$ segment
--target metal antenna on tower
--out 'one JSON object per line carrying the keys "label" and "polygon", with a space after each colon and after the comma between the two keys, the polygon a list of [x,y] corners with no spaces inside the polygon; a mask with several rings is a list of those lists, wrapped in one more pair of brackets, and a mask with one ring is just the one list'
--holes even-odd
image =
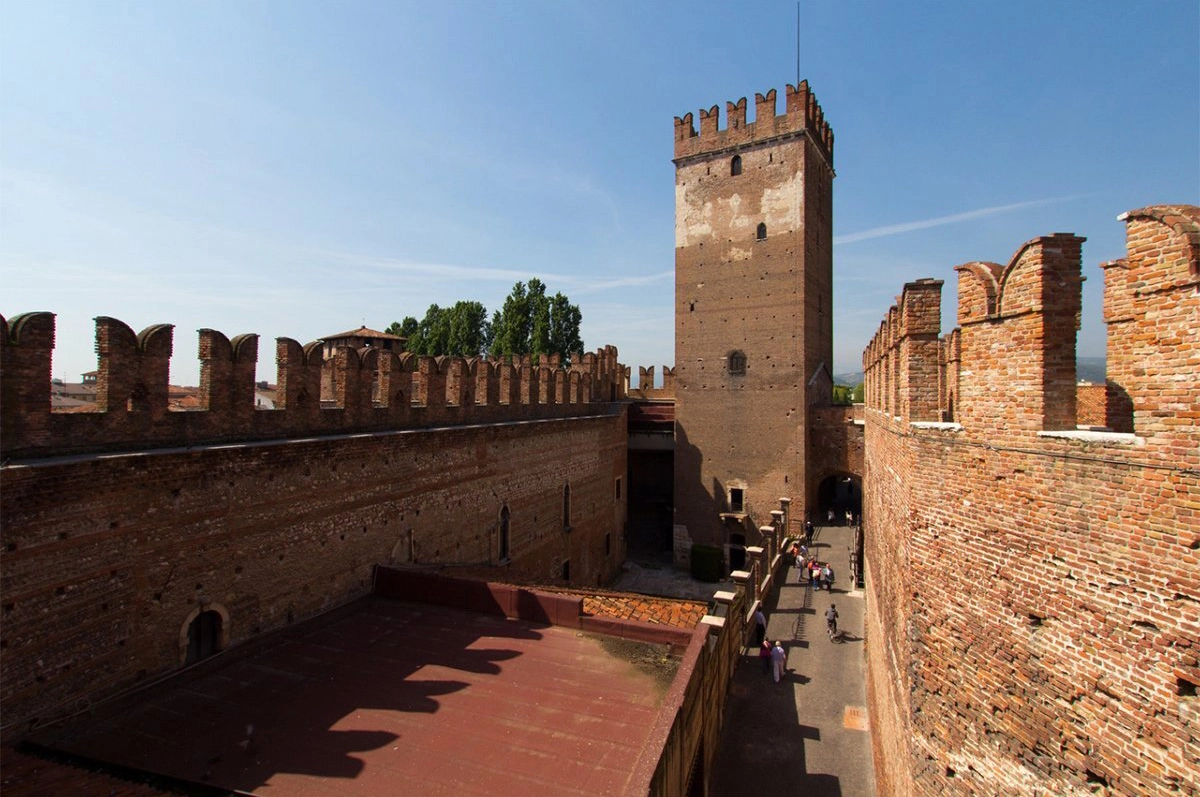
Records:
{"label": "metal antenna on tower", "polygon": [[796,31],[796,85],[798,89],[800,82],[800,2],[797,0],[796,9],[796,18],[797,20]]}

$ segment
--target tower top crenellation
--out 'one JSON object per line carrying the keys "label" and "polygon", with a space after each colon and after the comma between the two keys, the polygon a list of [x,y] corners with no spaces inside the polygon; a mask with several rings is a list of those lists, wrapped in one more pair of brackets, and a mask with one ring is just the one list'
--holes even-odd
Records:
{"label": "tower top crenellation", "polygon": [[741,148],[789,135],[806,134],[832,168],[834,136],[820,106],[805,80],[797,86],[787,85],[784,114],[777,114],[777,97],[775,89],[755,96],[755,121],[746,122],[747,101],[745,97],[726,103],[726,126],[720,127],[719,106],[699,110],[699,133],[692,112],[675,118],[675,161]]}

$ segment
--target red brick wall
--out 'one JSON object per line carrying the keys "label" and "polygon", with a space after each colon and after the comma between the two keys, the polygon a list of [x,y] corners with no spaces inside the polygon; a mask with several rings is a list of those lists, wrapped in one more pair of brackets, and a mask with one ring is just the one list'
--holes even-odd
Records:
{"label": "red brick wall", "polygon": [[[511,573],[558,584],[562,563],[569,558],[573,584],[594,585],[608,580],[623,562],[624,492],[618,501],[613,487],[626,470],[626,419],[619,405],[596,404],[590,416],[427,430],[412,430],[153,451],[26,460],[2,468],[2,619],[4,732],[9,738],[46,719],[180,665],[187,620],[201,607],[215,608],[228,617],[225,629],[232,644],[323,611],[368,592],[373,564],[497,564],[497,525],[502,505],[511,511]],[[563,486],[570,484],[570,531],[563,531]]]}
{"label": "red brick wall", "polygon": [[[1128,214],[1129,260],[1107,266],[1105,314],[1109,324],[1109,381],[1130,397],[1136,434],[1043,431],[1068,426],[1064,408],[1052,406],[1061,387],[1073,384],[1059,365],[1073,359],[1077,296],[1046,298],[1052,291],[1079,291],[1068,261],[1029,275],[1023,289],[1043,298],[1032,303],[1007,302],[1004,284],[979,283],[960,293],[959,319],[980,326],[994,347],[964,337],[957,380],[962,394],[961,424],[930,424],[891,410],[881,398],[891,383],[908,384],[902,328],[887,323],[866,354],[869,404],[866,423],[867,654],[876,774],[880,795],[975,794],[1092,794],[1100,784],[1116,795],[1200,794],[1200,505],[1200,403],[1200,301],[1197,253],[1200,248],[1200,208],[1151,208]],[[1053,236],[1031,244],[1056,247],[1073,259],[1071,236]],[[1012,262],[1027,262],[1027,247]]]}
{"label": "red brick wall", "polygon": [[1107,418],[1106,395],[1107,389],[1105,385],[1080,384],[1076,388],[1078,424],[1082,426],[1093,426],[1102,427],[1106,426]]}
{"label": "red brick wall", "polygon": [[826,478],[851,474],[861,478],[865,468],[864,455],[863,405],[847,406],[812,407],[809,414],[810,434],[810,477],[808,485],[807,506],[817,507],[819,487]]}

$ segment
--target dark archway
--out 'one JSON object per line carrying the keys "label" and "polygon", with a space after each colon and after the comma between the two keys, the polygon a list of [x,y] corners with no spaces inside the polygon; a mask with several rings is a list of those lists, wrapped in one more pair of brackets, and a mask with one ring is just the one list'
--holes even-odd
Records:
{"label": "dark archway", "polygon": [[826,524],[830,510],[834,513],[834,525],[856,525],[861,522],[862,504],[862,485],[860,477],[853,474],[839,473],[827,477],[820,482],[817,495],[817,516],[813,521],[819,524]]}
{"label": "dark archway", "polygon": [[194,664],[219,652],[222,638],[222,617],[217,611],[207,610],[199,613],[190,624],[188,630],[188,646],[184,665]]}
{"label": "dark archway", "polygon": [[864,548],[864,524],[862,510],[862,480],[856,474],[841,472],[830,475],[820,481],[817,492],[817,517],[813,520],[819,525],[826,524],[832,512],[834,525],[849,525],[854,527],[853,541],[848,552],[851,583],[856,587],[863,588],[865,567]]}

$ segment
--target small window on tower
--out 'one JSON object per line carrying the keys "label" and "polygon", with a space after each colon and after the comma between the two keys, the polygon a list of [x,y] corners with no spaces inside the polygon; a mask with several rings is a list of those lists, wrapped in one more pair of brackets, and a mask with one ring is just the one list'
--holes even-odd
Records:
{"label": "small window on tower", "polygon": [[746,355],[738,349],[728,354],[727,363],[728,370],[730,374],[739,375],[746,373]]}
{"label": "small window on tower", "polygon": [[757,227],[756,236],[757,240],[765,240],[767,237],[767,228],[765,223],[759,223]]}
{"label": "small window on tower", "polygon": [[731,176],[737,176],[742,174],[742,160],[740,156],[736,155],[731,160],[730,172]]}
{"label": "small window on tower", "polygon": [[729,492],[730,494],[730,510],[735,513],[740,513],[744,512],[744,491],[739,488],[731,488]]}

